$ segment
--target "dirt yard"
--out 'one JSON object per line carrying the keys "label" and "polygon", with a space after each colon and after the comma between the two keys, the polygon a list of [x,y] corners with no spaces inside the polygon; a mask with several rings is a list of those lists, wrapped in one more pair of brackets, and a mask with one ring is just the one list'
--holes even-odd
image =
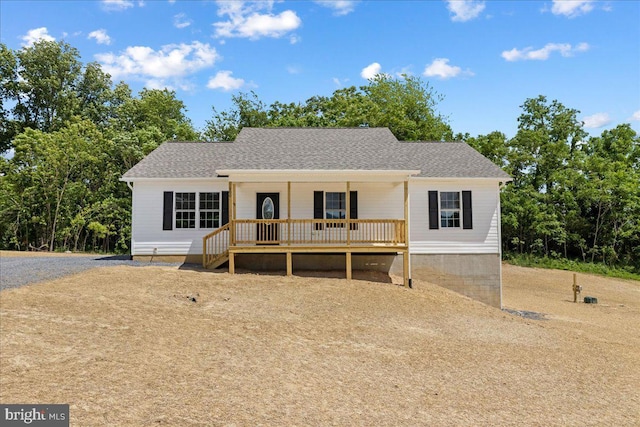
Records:
{"label": "dirt yard", "polygon": [[543,320],[532,320],[492,308],[422,281],[409,289],[381,281],[351,281],[335,278],[219,273],[164,267],[137,268],[121,266],[92,270],[57,280],[0,292],[0,402],[5,403],[70,403],[71,426],[214,426],[277,425],[450,426],[631,426],[640,424],[640,283],[578,274],[585,295],[598,297],[598,305],[573,304],[570,272],[504,266],[504,308],[544,313]]}

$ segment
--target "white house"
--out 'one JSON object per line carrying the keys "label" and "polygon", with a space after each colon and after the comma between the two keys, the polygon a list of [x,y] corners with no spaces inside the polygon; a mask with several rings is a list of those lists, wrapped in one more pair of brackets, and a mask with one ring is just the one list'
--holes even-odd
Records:
{"label": "white house", "polygon": [[201,263],[211,269],[228,262],[230,274],[237,268],[297,270],[306,269],[345,269],[349,279],[352,269],[376,269],[403,275],[408,285],[414,277],[439,284],[494,306],[501,305],[500,186],[511,177],[464,142],[399,142],[387,128],[243,128],[234,142],[165,142],[122,176],[133,192],[131,252],[134,259],[169,258]]}

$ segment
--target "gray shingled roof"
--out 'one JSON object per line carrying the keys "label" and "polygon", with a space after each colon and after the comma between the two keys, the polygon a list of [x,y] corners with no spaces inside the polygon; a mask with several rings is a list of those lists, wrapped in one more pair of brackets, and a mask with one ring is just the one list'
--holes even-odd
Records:
{"label": "gray shingled roof", "polygon": [[216,170],[252,169],[259,170],[421,170],[419,176],[445,178],[455,177],[492,178],[509,179],[508,175],[486,158],[465,143],[459,142],[399,142],[387,128],[243,128],[234,142],[165,142],[122,176],[124,180],[139,178],[204,178],[216,176]]}

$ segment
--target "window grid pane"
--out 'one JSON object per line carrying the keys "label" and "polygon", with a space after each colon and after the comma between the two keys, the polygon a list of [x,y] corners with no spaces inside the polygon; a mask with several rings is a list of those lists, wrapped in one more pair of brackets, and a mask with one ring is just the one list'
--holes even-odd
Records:
{"label": "window grid pane", "polygon": [[219,222],[220,210],[220,197],[219,193],[206,192],[206,193],[199,193],[199,227],[208,229],[215,228],[219,228],[220,220]]}
{"label": "window grid pane", "polygon": [[[346,192],[325,192],[325,219],[346,219]],[[343,227],[345,223],[336,223],[334,224],[329,224],[328,227]]]}
{"label": "window grid pane", "polygon": [[440,212],[441,228],[460,228],[460,192],[440,192]]}
{"label": "window grid pane", "polygon": [[196,212],[196,193],[177,192],[175,193],[176,205],[176,228],[195,228]]}

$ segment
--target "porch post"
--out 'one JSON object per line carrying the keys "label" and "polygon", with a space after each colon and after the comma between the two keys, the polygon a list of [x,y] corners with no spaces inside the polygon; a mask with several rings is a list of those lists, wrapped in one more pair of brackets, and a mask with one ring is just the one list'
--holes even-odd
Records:
{"label": "porch post", "polygon": [[287,276],[291,276],[292,274],[292,253],[291,251],[287,251],[286,254],[286,262]]}
{"label": "porch post", "polygon": [[[230,181],[229,184],[229,248],[235,245],[235,205],[235,183]],[[229,250],[228,270],[230,274],[235,274],[235,253]]]}
{"label": "porch post", "polygon": [[403,253],[403,278],[404,286],[409,286],[409,277],[410,273],[409,268],[409,226],[409,203],[408,180],[404,180],[404,243],[406,247]]}
{"label": "porch post", "polygon": [[236,194],[237,184],[235,183],[233,183],[233,218],[235,221],[236,217]]}
{"label": "porch post", "polygon": [[[345,214],[347,222],[346,227],[347,246],[349,247],[351,242],[350,241],[350,232],[351,228],[350,219],[351,221],[350,214],[350,181],[347,181],[346,186],[346,191],[345,195],[346,203],[346,210]],[[348,255],[348,260],[349,264],[350,264],[350,252]],[[349,265],[349,270],[351,269]]]}
{"label": "porch post", "polygon": [[351,281],[352,277],[352,254],[349,250],[347,253],[346,251],[346,279]]}
{"label": "porch post", "polygon": [[[287,242],[290,247],[291,243],[291,183],[289,180],[287,183],[287,200],[288,204],[287,223],[288,232],[287,233],[287,238],[288,236]],[[288,266],[290,265],[289,260],[290,254],[291,256],[290,252],[287,253],[288,259]]]}
{"label": "porch post", "polygon": [[206,268],[206,264],[207,248],[206,241],[206,237],[207,236],[203,237],[203,241],[202,258],[202,264],[203,268]]}
{"label": "porch post", "polygon": [[228,190],[229,197],[228,206],[229,228],[229,247],[234,246],[235,244],[235,234],[234,213],[235,199],[233,189],[234,191],[234,185],[230,180],[229,185],[229,192]]}

